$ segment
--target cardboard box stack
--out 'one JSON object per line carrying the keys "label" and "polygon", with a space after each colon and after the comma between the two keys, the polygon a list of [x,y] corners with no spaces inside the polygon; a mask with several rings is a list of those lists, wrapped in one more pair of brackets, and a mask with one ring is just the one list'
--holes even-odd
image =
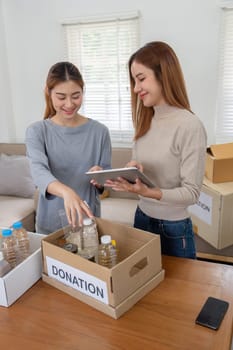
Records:
{"label": "cardboard box stack", "polygon": [[222,249],[232,245],[233,243],[233,182],[228,182],[215,184],[206,178],[204,178],[202,189],[197,204],[189,207],[189,211],[191,215],[192,221],[196,229],[197,234],[215,248]]}
{"label": "cardboard box stack", "polygon": [[205,176],[198,203],[189,208],[194,226],[198,235],[214,247],[218,249],[223,249],[233,244],[233,217],[232,213],[233,201],[233,143],[228,143],[224,144],[217,144],[207,147],[205,172]]}
{"label": "cardboard box stack", "polygon": [[110,269],[93,262],[87,260],[76,254],[72,254],[59,246],[56,243],[64,234],[62,229],[49,235],[42,240],[43,268],[43,273],[42,277],[44,281],[114,318],[118,318],[129,309],[146,294],[159,284],[164,278],[164,271],[162,268],[161,258],[160,237],[150,233],[130,227],[110,222],[110,221],[97,218],[97,227],[99,235],[110,234],[117,244],[119,252],[119,263]]}
{"label": "cardboard box stack", "polygon": [[207,148],[206,162],[205,175],[210,181],[214,183],[231,182],[233,181],[233,143],[227,143],[225,144],[218,144],[212,145]]}

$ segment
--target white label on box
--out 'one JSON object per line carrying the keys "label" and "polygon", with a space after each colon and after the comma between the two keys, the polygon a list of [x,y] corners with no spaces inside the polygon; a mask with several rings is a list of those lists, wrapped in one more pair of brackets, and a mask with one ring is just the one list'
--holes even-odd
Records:
{"label": "white label on box", "polygon": [[209,225],[211,225],[212,221],[212,197],[208,195],[203,192],[201,192],[197,203],[194,205],[188,207],[189,212],[197,217]]}
{"label": "white label on box", "polygon": [[46,256],[47,265],[48,271],[48,276],[52,277],[66,285],[75,289],[108,305],[108,298],[107,287],[107,283],[93,276],[71,266],[63,263],[50,257]]}

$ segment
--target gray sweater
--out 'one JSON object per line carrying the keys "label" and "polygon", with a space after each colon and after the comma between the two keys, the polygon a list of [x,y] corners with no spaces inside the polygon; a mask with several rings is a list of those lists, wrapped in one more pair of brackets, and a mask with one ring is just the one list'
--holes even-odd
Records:
{"label": "gray sweater", "polygon": [[143,164],[145,174],[162,190],[162,200],[140,197],[139,205],[142,211],[150,217],[167,220],[180,220],[189,216],[187,207],[197,202],[202,184],[205,167],[206,143],[206,133],[202,123],[198,117],[186,110],[170,106],[158,106],[154,108],[155,113],[149,131],[135,142],[132,158]]}
{"label": "gray sweater", "polygon": [[87,202],[95,216],[100,216],[100,204],[96,188],[91,184],[85,174],[93,165],[98,165],[106,169],[111,168],[111,143],[108,128],[95,120],[89,119],[87,123],[76,127],[66,127],[54,124],[49,118],[45,120],[36,122],[29,126],[26,131],[26,143],[27,153],[30,163],[31,171],[34,182],[39,190],[39,198],[37,211],[36,224],[42,233],[49,233],[61,228],[61,220],[59,216],[59,210],[64,208],[63,199],[47,193],[47,186],[52,182],[57,180],[75,190],[81,198]]}

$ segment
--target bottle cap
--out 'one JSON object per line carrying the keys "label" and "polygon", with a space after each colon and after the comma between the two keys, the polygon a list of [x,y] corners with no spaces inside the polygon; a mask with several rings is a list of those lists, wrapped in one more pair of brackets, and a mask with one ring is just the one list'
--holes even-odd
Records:
{"label": "bottle cap", "polygon": [[78,249],[78,246],[75,244],[71,243],[67,243],[63,245],[63,248],[68,251],[72,253],[77,253]]}
{"label": "bottle cap", "polygon": [[116,240],[112,239],[111,242],[114,247],[116,247]]}
{"label": "bottle cap", "polygon": [[3,237],[7,237],[11,235],[12,234],[12,230],[10,229],[3,229],[2,231],[2,235]]}
{"label": "bottle cap", "polygon": [[15,229],[23,228],[22,227],[22,222],[18,221],[18,222],[13,223],[12,227]]}
{"label": "bottle cap", "polygon": [[93,222],[91,218],[84,218],[83,221],[83,225],[87,226],[85,225],[91,225]]}
{"label": "bottle cap", "polygon": [[103,244],[107,244],[111,243],[111,236],[109,235],[105,235],[101,236],[101,243]]}

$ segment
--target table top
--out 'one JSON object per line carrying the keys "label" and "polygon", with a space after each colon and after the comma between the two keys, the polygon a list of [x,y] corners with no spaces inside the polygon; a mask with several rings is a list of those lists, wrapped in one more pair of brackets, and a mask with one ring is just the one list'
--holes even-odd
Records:
{"label": "table top", "polygon": [[[232,333],[233,301],[233,266],[186,259],[163,256],[163,267],[165,271],[165,277],[164,281],[137,303],[132,309],[116,320],[102,313],[40,280],[9,308],[0,307],[0,339],[1,349],[64,350],[84,350],[99,349],[104,350],[129,349],[188,350],[192,349],[205,350],[219,350],[230,349]],[[219,329],[215,331],[195,324],[195,318],[209,295],[230,302],[229,308]]]}

